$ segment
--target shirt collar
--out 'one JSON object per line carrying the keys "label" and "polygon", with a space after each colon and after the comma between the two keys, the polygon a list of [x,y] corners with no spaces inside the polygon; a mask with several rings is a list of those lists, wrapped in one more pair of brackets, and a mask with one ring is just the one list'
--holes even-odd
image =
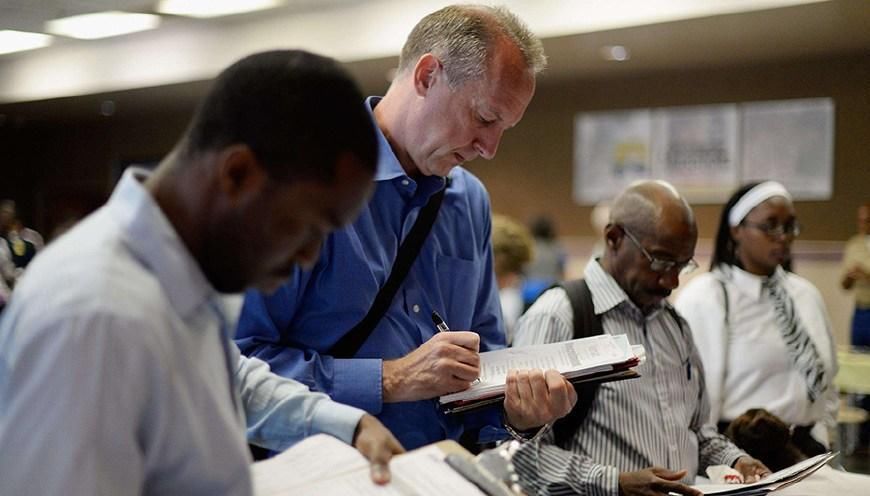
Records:
{"label": "shirt collar", "polygon": [[365,106],[370,115],[375,126],[379,147],[377,170],[375,177],[375,181],[385,181],[397,178],[406,175],[402,167],[384,134],[378,125],[373,112],[374,108],[382,99],[382,97],[376,96],[370,96],[365,101]]}
{"label": "shirt collar", "polygon": [[584,276],[592,295],[594,310],[597,315],[603,314],[620,306],[632,313],[638,318],[654,319],[657,314],[667,303],[663,300],[658,303],[654,309],[645,315],[629,297],[615,279],[601,267],[599,258],[593,258],[587,265],[584,272]]}
{"label": "shirt collar", "polygon": [[584,277],[592,295],[595,314],[602,314],[616,307],[620,304],[629,300],[628,296],[611,275],[606,272],[601,265],[598,258],[594,258],[588,262],[584,272]]}
{"label": "shirt collar", "polygon": [[[722,265],[719,269],[722,274],[740,291],[755,301],[761,300],[764,291],[762,285],[767,277],[750,273],[737,266]],[[786,274],[783,268],[779,265],[769,279],[781,281],[785,280]]]}
{"label": "shirt collar", "polygon": [[124,173],[107,204],[108,209],[119,223],[124,241],[131,253],[156,277],[166,294],[169,302],[179,315],[186,317],[210,299],[216,299],[217,294],[163,212],[142,184],[150,173],[141,169],[129,168]]}
{"label": "shirt collar", "polygon": [[374,115],[374,107],[384,98],[379,96],[369,96],[365,101],[365,106],[370,115],[375,126],[379,147],[377,170],[375,176],[376,182],[402,179],[402,186],[409,186],[409,195],[418,194],[423,197],[427,198],[444,187],[444,179],[440,177],[421,176],[414,179],[408,176],[392,149],[391,145],[378,125]]}

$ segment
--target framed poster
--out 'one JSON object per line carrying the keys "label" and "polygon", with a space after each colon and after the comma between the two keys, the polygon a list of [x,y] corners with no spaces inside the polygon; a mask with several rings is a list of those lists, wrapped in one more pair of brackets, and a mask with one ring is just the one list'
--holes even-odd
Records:
{"label": "framed poster", "polygon": [[575,119],[574,180],[574,199],[579,204],[594,204],[600,201],[612,199],[614,191],[621,191],[626,186],[639,179],[647,179],[651,177],[650,153],[650,132],[651,126],[650,111],[646,109],[636,110],[578,114]]}
{"label": "framed poster", "polygon": [[574,178],[573,191],[575,201],[584,206],[612,198],[633,181],[644,179],[663,179],[672,183],[693,203],[721,203],[742,184],[750,181],[772,179],[782,182],[797,200],[828,200],[833,194],[834,103],[830,97],[735,104],[726,104],[581,113],[575,117]]}
{"label": "framed poster", "polygon": [[653,111],[652,138],[652,177],[669,181],[691,202],[723,202],[737,186],[739,177],[738,120],[738,110],[736,104],[682,107],[657,109]]}
{"label": "framed poster", "polygon": [[833,193],[834,102],[829,98],[818,98],[748,103],[741,105],[743,138],[742,178],[744,182],[771,179],[782,182],[796,200],[829,200]]}

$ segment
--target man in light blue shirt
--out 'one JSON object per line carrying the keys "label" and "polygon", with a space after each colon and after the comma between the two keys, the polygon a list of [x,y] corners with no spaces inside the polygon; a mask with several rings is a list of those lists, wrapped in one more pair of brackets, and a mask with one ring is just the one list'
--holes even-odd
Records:
{"label": "man in light blue shirt", "polygon": [[368,115],[359,107],[360,93],[345,71],[330,59],[298,51],[275,51],[249,56],[221,73],[179,144],[152,175],[127,170],[108,203],[36,257],[17,289],[0,325],[0,494],[207,495],[250,495],[252,491],[247,441],[278,451],[309,435],[322,431],[354,445],[373,461],[373,479],[385,483],[387,460],[403,448],[374,417],[272,373],[261,360],[242,358],[231,339],[235,321],[222,296],[254,285],[265,290],[279,286],[297,264],[310,265],[316,258],[324,235],[354,219],[369,196],[378,147]]}
{"label": "man in light blue shirt", "polygon": [[[356,222],[326,238],[321,257],[311,270],[295,270],[287,283],[271,296],[248,291],[236,338],[243,353],[268,361],[275,373],[294,378],[336,399],[377,415],[409,449],[447,438],[458,438],[465,428],[502,424],[497,414],[472,418],[446,416],[439,411],[438,396],[467,388],[480,372],[478,352],[503,347],[505,340],[492,264],[489,197],[480,181],[458,164],[478,158],[493,159],[503,132],[519,122],[534,93],[536,75],[546,62],[540,41],[512,14],[505,9],[479,6],[450,6],[428,15],[413,29],[403,49],[396,77],[384,98],[369,98],[365,103],[379,129],[381,151],[374,196]],[[573,388],[556,372],[526,371],[509,376],[504,423],[519,431],[536,432],[538,427],[568,412],[575,399]],[[390,274],[400,246],[431,196],[446,188],[442,205],[410,271],[370,336],[352,356],[337,356],[331,350],[366,314]],[[430,317],[436,310],[452,329],[465,332],[438,333]]]}

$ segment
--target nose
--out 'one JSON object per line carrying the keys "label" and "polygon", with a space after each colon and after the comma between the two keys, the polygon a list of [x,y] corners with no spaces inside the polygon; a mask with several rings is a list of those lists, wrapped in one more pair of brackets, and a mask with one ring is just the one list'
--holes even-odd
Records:
{"label": "nose", "polygon": [[672,291],[678,287],[679,283],[679,270],[670,270],[666,272],[661,274],[659,280],[660,285],[665,288]]}
{"label": "nose", "polygon": [[503,131],[500,129],[493,128],[484,130],[480,136],[475,140],[474,147],[479,156],[487,160],[490,160],[495,157]]}

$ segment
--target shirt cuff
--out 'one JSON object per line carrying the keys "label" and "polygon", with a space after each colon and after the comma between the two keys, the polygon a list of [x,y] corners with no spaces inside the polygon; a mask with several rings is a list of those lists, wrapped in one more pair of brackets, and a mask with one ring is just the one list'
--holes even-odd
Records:
{"label": "shirt cuff", "polygon": [[357,408],[333,401],[321,401],[317,406],[313,414],[311,424],[311,434],[322,433],[331,435],[348,444],[352,444],[358,423],[365,412]]}
{"label": "shirt cuff", "polygon": [[[745,456],[749,457],[749,454],[739,449],[735,448],[733,451],[729,451],[724,454],[722,463],[716,463],[718,464],[726,465],[733,468],[737,460],[741,457]],[[706,467],[703,468],[706,470]]]}
{"label": "shirt cuff", "polygon": [[330,396],[336,401],[360,408],[373,415],[377,415],[381,412],[383,404],[383,392],[382,381],[383,359],[334,359],[333,366],[333,382]]}
{"label": "shirt cuff", "polygon": [[616,467],[601,465],[593,465],[587,477],[587,494],[593,495],[612,496],[619,496],[619,471]]}
{"label": "shirt cuff", "polygon": [[582,494],[592,496],[619,496],[619,471],[616,467],[597,464],[586,458],[574,453],[538,441],[523,444],[513,457],[513,462],[520,479],[520,485],[524,487],[529,494]]}

